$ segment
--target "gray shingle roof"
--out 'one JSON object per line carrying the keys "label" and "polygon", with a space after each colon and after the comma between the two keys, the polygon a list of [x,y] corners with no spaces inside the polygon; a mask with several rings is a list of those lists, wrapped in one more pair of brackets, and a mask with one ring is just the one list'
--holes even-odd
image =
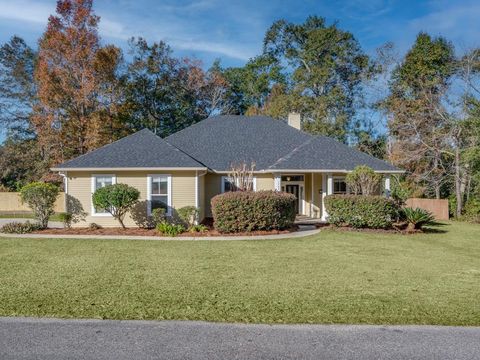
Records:
{"label": "gray shingle roof", "polygon": [[386,162],[347,146],[331,138],[323,136],[316,136],[305,142],[290,153],[280,159],[268,169],[314,169],[337,170],[352,170],[359,165],[366,165],[377,171],[398,171],[399,169]]}
{"label": "gray shingle roof", "polygon": [[58,170],[78,169],[127,168],[207,168],[221,172],[230,170],[232,163],[245,162],[255,162],[257,171],[294,170],[324,170],[339,171],[352,170],[358,165],[366,165],[378,171],[399,171],[395,167],[388,163],[356,150],[325,136],[313,136],[298,130],[281,121],[261,116],[248,117],[244,116],[227,115],[209,118],[176,133],[163,140],[148,130],[143,130],[57,166]]}
{"label": "gray shingle roof", "polygon": [[184,151],[211,169],[218,171],[229,171],[232,163],[244,161],[249,162],[254,161],[256,165],[256,170],[321,170],[352,170],[358,165],[367,165],[378,171],[398,171],[399,169],[384,161],[363,153],[325,136],[316,137],[295,129],[284,122],[267,117],[259,116],[248,117],[244,116],[227,115],[212,117],[191,126],[164,139]]}
{"label": "gray shingle roof", "polygon": [[226,116],[217,116],[209,118],[167,137],[166,141],[183,150],[210,168],[219,171],[228,171],[233,163],[244,161],[248,162],[255,161],[257,170],[266,169],[281,157],[293,150],[302,143],[308,140],[312,136],[297,130],[281,121],[266,117],[258,116],[247,117],[243,116],[228,115]]}
{"label": "gray shingle roof", "polygon": [[66,162],[56,167],[58,169],[93,168],[189,168],[206,168],[201,164],[191,157],[148,130],[144,129],[124,138]]}

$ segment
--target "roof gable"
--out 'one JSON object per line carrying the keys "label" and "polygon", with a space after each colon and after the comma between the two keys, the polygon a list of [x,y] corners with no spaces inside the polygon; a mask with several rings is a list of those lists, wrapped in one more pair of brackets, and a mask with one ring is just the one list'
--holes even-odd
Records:
{"label": "roof gable", "polygon": [[57,166],[56,169],[67,169],[90,168],[94,169],[109,168],[204,168],[206,167],[180,150],[159,137],[147,129],[144,129],[110,144],[109,144]]}

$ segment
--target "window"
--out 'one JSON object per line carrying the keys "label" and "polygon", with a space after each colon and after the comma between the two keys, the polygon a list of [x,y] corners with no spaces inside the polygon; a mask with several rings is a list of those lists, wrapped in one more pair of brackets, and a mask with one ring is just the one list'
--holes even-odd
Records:
{"label": "window", "polygon": [[[237,187],[236,183],[235,185],[233,179],[225,176],[222,177],[221,186],[221,191],[222,193],[231,191],[235,191]],[[252,185],[253,191],[256,191],[256,179],[255,177],[251,180],[253,180],[253,184]]]}
{"label": "window", "polygon": [[166,209],[166,214],[171,215],[171,175],[148,175],[147,192],[147,211],[148,215],[151,215],[152,211],[157,208],[162,208]]}
{"label": "window", "polygon": [[[92,175],[91,182],[92,191],[92,195],[98,189],[106,186],[115,184],[116,183],[116,179],[115,175],[105,174],[101,174],[103,175]],[[99,216],[111,216],[110,212],[109,214],[105,209],[99,209],[95,208],[92,200],[91,211],[92,215]]]}
{"label": "window", "polygon": [[347,186],[345,181],[343,178],[333,179],[333,193],[336,194],[346,194],[347,192]]}

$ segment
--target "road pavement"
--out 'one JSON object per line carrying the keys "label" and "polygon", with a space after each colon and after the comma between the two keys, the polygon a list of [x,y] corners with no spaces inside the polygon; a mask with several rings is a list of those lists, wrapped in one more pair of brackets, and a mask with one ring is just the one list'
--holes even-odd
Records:
{"label": "road pavement", "polygon": [[344,325],[263,325],[229,324],[183,321],[132,321],[74,320],[17,318],[0,318],[0,359],[176,359],[214,360],[239,359],[436,359],[480,359],[480,328],[424,326],[378,326]]}

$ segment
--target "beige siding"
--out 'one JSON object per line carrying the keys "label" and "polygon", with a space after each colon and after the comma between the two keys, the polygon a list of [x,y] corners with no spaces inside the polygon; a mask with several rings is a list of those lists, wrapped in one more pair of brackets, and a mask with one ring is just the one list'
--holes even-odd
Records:
{"label": "beige siding", "polygon": [[274,190],[274,179],[273,174],[257,174],[255,175],[256,179],[256,189],[257,191],[264,190]]}
{"label": "beige siding", "polygon": [[211,208],[211,199],[216,195],[221,194],[221,181],[222,175],[210,173],[205,175],[205,217],[212,217]]}
{"label": "beige siding", "polygon": [[[74,208],[81,208],[85,215],[82,221],[75,223],[74,226],[85,226],[90,223],[96,223],[102,226],[107,227],[118,226],[117,221],[109,216],[101,216],[91,215],[91,176],[95,174],[103,174],[98,171],[94,173],[88,172],[68,172],[68,211],[72,212]],[[144,225],[146,220],[147,176],[151,172],[133,171],[124,171],[110,172],[103,173],[116,175],[116,183],[124,183],[134,187],[140,191],[140,202],[131,214],[128,214],[125,220],[126,226],[133,227],[140,225]],[[171,171],[167,173],[172,176],[172,206],[174,210],[188,205],[195,206],[195,171]],[[158,174],[161,172],[156,172],[153,174]]]}

